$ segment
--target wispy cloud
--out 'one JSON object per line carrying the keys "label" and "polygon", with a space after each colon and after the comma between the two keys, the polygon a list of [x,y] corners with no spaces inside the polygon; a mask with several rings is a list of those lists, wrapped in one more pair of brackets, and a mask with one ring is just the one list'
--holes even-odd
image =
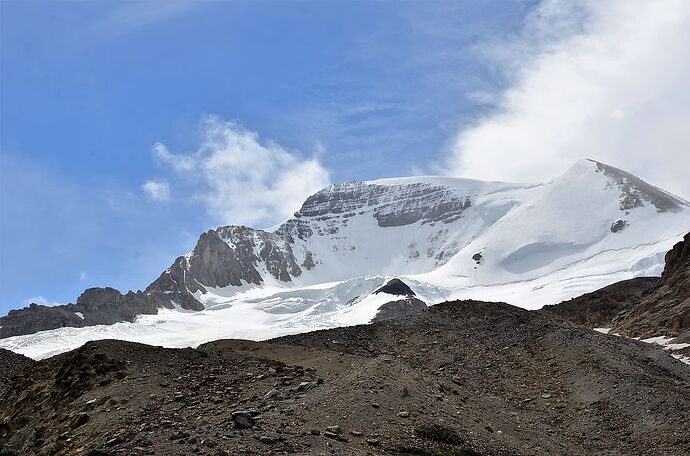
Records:
{"label": "wispy cloud", "polygon": [[115,7],[100,21],[96,24],[96,28],[102,32],[113,34],[126,33],[165,21],[190,11],[200,6],[205,2],[192,0],[145,0],[135,1],[129,0],[124,2],[116,3]]}
{"label": "wispy cloud", "polygon": [[166,202],[170,200],[170,185],[167,181],[162,181],[150,180],[142,185],[142,189],[149,200],[157,202]]}
{"label": "wispy cloud", "polygon": [[453,145],[449,169],[450,174],[479,178],[527,181],[548,179],[558,174],[579,158],[588,157],[611,162],[686,197],[690,194],[690,181],[682,163],[687,163],[690,149],[690,93],[687,89],[690,67],[687,46],[690,41],[690,3],[683,0],[666,0],[655,2],[625,0],[604,2],[597,0],[568,1],[548,0],[541,3],[528,18],[520,35],[485,49],[487,55],[507,73],[508,88],[497,94],[497,101],[488,115],[480,117],[459,133]]}
{"label": "wispy cloud", "polygon": [[191,171],[197,166],[196,160],[193,156],[177,154],[177,155],[171,153],[163,143],[155,143],[152,149],[154,156],[159,162],[167,164],[174,168],[177,171]]}
{"label": "wispy cloud", "polygon": [[201,186],[195,190],[200,200],[205,204],[207,211],[219,224],[246,224],[264,226],[286,219],[298,209],[306,197],[329,184],[329,174],[317,157],[301,158],[298,154],[289,152],[273,141],[263,141],[257,133],[248,130],[235,123],[222,120],[211,115],[201,122],[202,141],[198,149],[191,153],[171,153],[162,143],[156,143],[153,148],[154,156],[184,177],[193,177],[201,181]]}
{"label": "wispy cloud", "polygon": [[56,302],[47,300],[45,297],[41,296],[33,296],[35,297],[30,297],[24,300],[22,304],[23,306],[27,306],[33,303],[41,305],[50,306],[54,306],[61,305],[61,303]]}

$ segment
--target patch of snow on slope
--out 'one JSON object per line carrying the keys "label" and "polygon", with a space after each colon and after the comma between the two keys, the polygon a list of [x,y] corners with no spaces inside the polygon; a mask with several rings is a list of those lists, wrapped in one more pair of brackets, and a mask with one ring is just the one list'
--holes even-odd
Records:
{"label": "patch of snow on slope", "polygon": [[678,350],[690,347],[690,343],[671,343],[675,339],[671,337],[661,336],[657,336],[650,338],[646,339],[642,339],[643,342],[657,344],[662,346],[666,349],[673,350]]}
{"label": "patch of snow on slope", "polygon": [[[633,339],[642,341],[642,342],[659,345],[665,350],[679,350],[690,347],[690,344],[686,343],[671,343],[676,338],[664,336],[658,336],[645,339],[633,338]],[[686,364],[690,365],[690,357],[675,353],[671,353],[671,356]],[[605,334],[610,334],[611,328],[592,328],[596,331]],[[612,336],[625,337],[613,332]]]}

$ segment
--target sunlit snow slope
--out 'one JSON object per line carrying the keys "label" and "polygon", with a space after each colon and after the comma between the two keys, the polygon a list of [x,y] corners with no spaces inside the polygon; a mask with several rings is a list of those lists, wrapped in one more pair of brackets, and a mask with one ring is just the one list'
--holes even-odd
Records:
{"label": "sunlit snow slope", "polygon": [[[528,308],[539,308],[630,277],[661,274],[664,253],[690,229],[690,204],[619,169],[584,159],[552,182],[533,186],[440,177],[414,177],[334,184],[308,198],[295,216],[271,232],[229,225],[203,234],[195,250],[179,258],[141,296],[165,297],[166,307],[156,315],[142,315],[134,322],[79,328],[64,328],[0,340],[0,346],[36,357],[47,356],[98,338],[117,338],[171,346],[188,346],[223,337],[258,339],[319,328],[369,322],[383,301],[370,293],[390,276],[402,277],[422,299],[430,304],[454,297],[504,301]],[[204,305],[205,311],[187,311],[190,300]]]}

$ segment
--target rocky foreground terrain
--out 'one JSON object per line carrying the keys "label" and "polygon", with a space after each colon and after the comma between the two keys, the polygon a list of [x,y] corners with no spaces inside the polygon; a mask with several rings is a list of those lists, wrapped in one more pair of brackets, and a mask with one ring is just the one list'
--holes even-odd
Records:
{"label": "rocky foreground terrain", "polygon": [[14,383],[13,377],[20,372],[34,363],[30,358],[12,352],[4,349],[0,349],[0,395],[4,394]]}
{"label": "rocky foreground terrain", "polygon": [[330,455],[690,455],[690,367],[650,344],[602,334],[545,315],[498,303],[458,301],[436,305],[411,317],[291,336],[264,342],[221,340],[192,349],[167,349],[113,340],[91,342],[76,350],[34,363],[7,352],[16,368],[11,387],[0,399],[0,455],[262,455],[279,454]]}

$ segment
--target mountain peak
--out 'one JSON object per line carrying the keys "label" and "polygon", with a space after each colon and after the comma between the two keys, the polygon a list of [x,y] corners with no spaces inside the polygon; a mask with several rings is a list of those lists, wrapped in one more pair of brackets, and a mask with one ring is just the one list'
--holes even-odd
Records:
{"label": "mountain peak", "polygon": [[659,213],[666,212],[678,212],[690,206],[688,202],[681,199],[662,189],[652,185],[640,178],[626,171],[593,159],[580,159],[557,180],[583,179],[596,173],[606,177],[605,188],[616,188],[619,192],[620,210],[625,211],[648,205],[654,206]]}

